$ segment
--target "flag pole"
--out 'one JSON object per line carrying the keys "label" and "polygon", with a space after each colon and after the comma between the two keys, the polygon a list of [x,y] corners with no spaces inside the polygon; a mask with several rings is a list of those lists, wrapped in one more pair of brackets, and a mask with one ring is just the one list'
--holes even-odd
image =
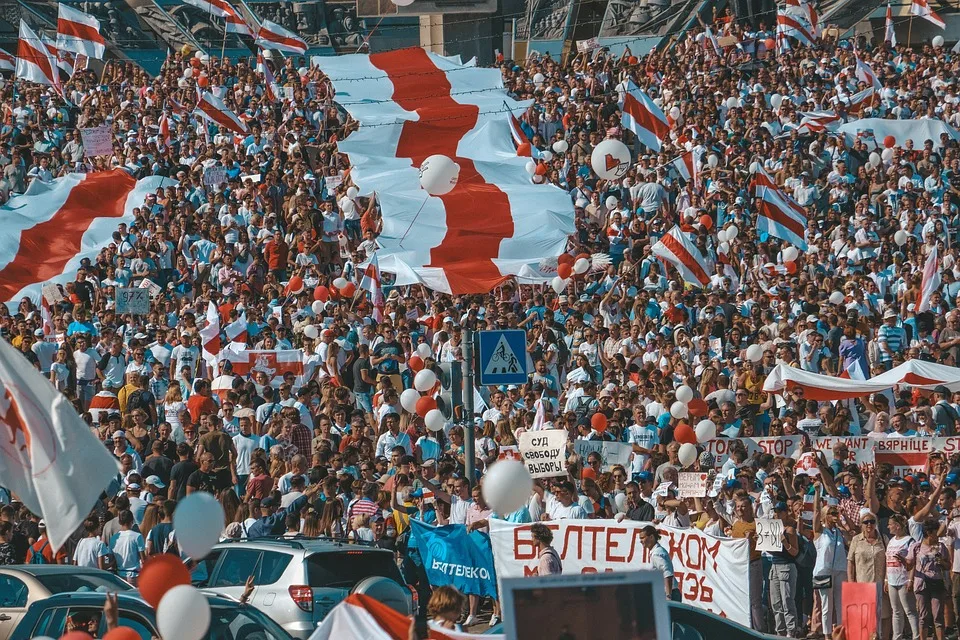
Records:
{"label": "flag pole", "polygon": [[912,27],[913,21],[914,16],[911,14],[909,19],[908,28],[907,48],[909,49],[911,46]]}
{"label": "flag pole", "polygon": [[226,15],[223,19],[224,23],[224,28],[220,59],[222,64],[224,59],[225,53],[225,47],[227,36],[227,20]]}

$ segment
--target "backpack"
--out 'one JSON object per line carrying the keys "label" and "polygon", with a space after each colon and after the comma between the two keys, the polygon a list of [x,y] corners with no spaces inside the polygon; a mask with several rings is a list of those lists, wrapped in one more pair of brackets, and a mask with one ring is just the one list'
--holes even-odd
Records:
{"label": "backpack", "polygon": [[797,536],[799,543],[799,549],[794,561],[799,568],[811,568],[815,565],[817,557],[817,552],[815,546],[807,539],[802,535],[798,533]]}
{"label": "backpack", "polygon": [[31,546],[29,552],[28,564],[48,564],[48,561],[42,552],[47,548],[49,541],[45,541],[38,551]]}
{"label": "backpack", "polygon": [[148,403],[144,401],[145,392],[141,389],[137,389],[130,394],[127,399],[126,412],[129,413],[137,409],[142,409],[146,411],[149,407]]}

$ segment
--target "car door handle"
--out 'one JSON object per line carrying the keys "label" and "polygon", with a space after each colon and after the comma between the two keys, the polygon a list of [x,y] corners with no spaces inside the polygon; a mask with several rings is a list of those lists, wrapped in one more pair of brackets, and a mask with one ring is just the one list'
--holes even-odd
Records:
{"label": "car door handle", "polygon": [[12,619],[13,618],[9,615],[5,614],[0,614],[0,621],[7,621]]}

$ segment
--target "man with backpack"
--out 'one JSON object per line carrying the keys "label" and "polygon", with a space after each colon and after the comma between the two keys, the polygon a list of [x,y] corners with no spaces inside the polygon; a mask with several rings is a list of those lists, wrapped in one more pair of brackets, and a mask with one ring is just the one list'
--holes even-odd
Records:
{"label": "man with backpack", "polygon": [[147,388],[148,378],[137,372],[128,372],[127,377],[127,384],[119,391],[118,398],[122,414],[125,416],[137,409],[143,410],[147,415],[147,423],[152,426],[157,424],[157,418],[156,399]]}
{"label": "man with backpack", "polygon": [[69,560],[64,548],[62,548],[55,553],[49,542],[47,534],[45,521],[41,519],[38,524],[40,536],[38,540],[30,546],[27,552],[26,564],[69,564]]}
{"label": "man with backpack", "polygon": [[938,436],[943,436],[943,437],[955,435],[956,431],[956,422],[958,418],[958,414],[949,401],[952,394],[948,388],[943,385],[938,385],[933,392],[933,396],[935,403],[932,408],[932,415],[934,426]]}

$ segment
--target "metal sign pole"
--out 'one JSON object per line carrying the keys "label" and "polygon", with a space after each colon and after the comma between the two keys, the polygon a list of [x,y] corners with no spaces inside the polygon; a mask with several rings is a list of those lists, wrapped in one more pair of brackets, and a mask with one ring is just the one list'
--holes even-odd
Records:
{"label": "metal sign pole", "polygon": [[463,405],[463,416],[462,414],[464,437],[465,476],[471,487],[475,484],[475,460],[474,407],[474,330],[464,329],[463,353],[464,359],[463,391],[462,395]]}

